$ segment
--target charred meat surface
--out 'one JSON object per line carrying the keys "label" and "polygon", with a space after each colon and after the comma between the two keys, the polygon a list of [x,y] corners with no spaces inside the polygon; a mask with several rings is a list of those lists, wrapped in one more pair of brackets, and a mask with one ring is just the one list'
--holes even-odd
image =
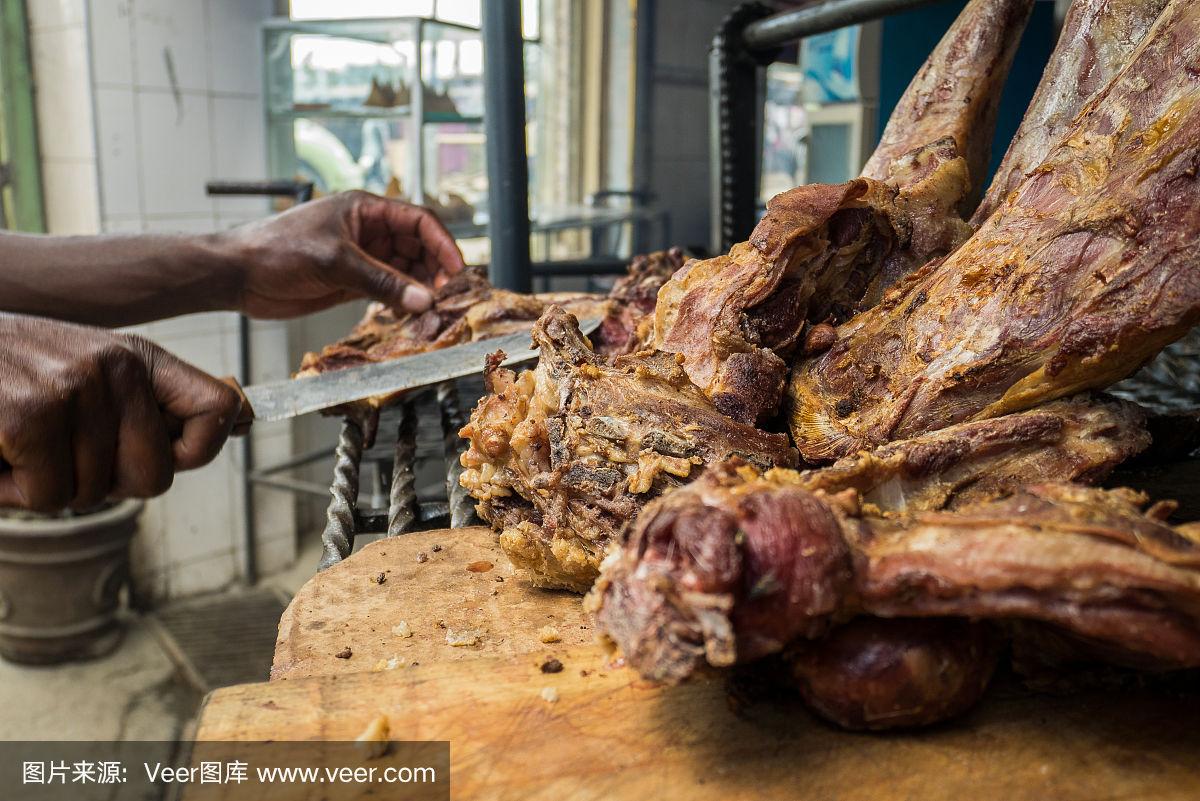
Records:
{"label": "charred meat surface", "polygon": [[970,220],[977,228],[988,218],[1028,172],[1041,163],[1067,130],[1085,104],[1101,90],[1126,63],[1166,5],[1166,0],[1075,0],[1068,10],[1059,39],[1032,100],[984,198]]}
{"label": "charred meat surface", "polygon": [[576,318],[560,308],[552,306],[534,327],[533,338],[540,351],[537,369],[519,374],[492,367],[487,374],[490,394],[480,400],[462,434],[470,443],[462,459],[462,483],[477,500],[480,516],[501,531],[500,543],[510,559],[539,585],[584,590],[592,584],[608,544],[649,500],[696,477],[708,466],[734,454],[765,467],[795,465],[796,456],[785,435],[767,433],[725,417],[688,379],[673,355],[642,353],[605,362],[579,332]]}
{"label": "charred meat surface", "polygon": [[[550,305],[559,305],[583,319],[603,318],[597,337],[597,350],[608,357],[634,351],[649,337],[651,315],[657,291],[683,263],[683,252],[675,248],[635,257],[608,295],[572,292],[557,292],[526,295],[496,288],[488,281],[485,269],[473,266],[451,279],[436,292],[433,306],[425,312],[399,315],[381,304],[371,304],[366,314],[349,335],[319,352],[306,353],[297,376],[311,375],[376,362],[383,362],[427,351],[528,330]],[[376,409],[396,400],[389,395],[364,402]],[[340,408],[337,413],[356,410]]]}
{"label": "charred meat surface", "polygon": [[818,640],[799,640],[785,651],[783,659],[801,697],[816,714],[844,728],[855,730],[879,730],[930,725],[959,715],[975,705],[985,690],[998,659],[998,639],[989,625],[954,618],[894,619],[859,617]]}
{"label": "charred meat surface", "polygon": [[843,321],[858,308],[875,304],[889,287],[928,260],[946,256],[966,240],[971,230],[962,216],[970,210],[972,184],[983,174],[1003,80],[1032,5],[1031,0],[971,0],[912,83],[890,121],[881,144],[861,177],[840,185],[804,185],[775,196],[748,241],[713,259],[689,262],[660,292],[654,323],[654,347],[681,355],[688,375],[724,413],[745,423],[762,424],[778,412],[790,358],[808,325]]}
{"label": "charred meat surface", "polygon": [[982,421],[964,423],[848,456],[827,467],[795,473],[778,473],[808,490],[836,493],[850,488],[858,492],[864,505],[880,514],[939,510],[1002,497],[1026,485],[1050,478],[1089,484],[1101,481],[1118,465],[1151,445],[1145,415],[1138,405],[1112,398],[1084,396],[1050,403],[1031,410]]}
{"label": "charred meat surface", "polygon": [[1169,667],[1200,666],[1200,545],[1189,527],[1172,527],[1162,522],[1163,506],[1144,511],[1145,497],[1128,490],[1102,490],[1063,484],[1031,485],[1002,500],[973,504],[951,512],[923,512],[890,519],[864,515],[853,490],[833,495],[810,492],[744,466],[724,465],[654,503],[641,514],[626,543],[609,557],[588,601],[601,626],[632,666],[649,679],[680,681],[704,661],[721,667],[775,653],[796,640],[818,638],[854,616],[1019,619],[1049,623],[1086,640],[1111,646]]}
{"label": "charred meat surface", "polygon": [[825,462],[887,441],[908,438],[960,422],[993,417],[1112,383],[1129,374],[1200,320],[1200,274],[1193,270],[1200,248],[1200,5],[1179,1],[1170,3],[1125,68],[1089,103],[1064,138],[968,242],[941,262],[927,265],[890,293],[882,303],[842,325],[830,350],[796,365],[789,385],[790,429],[804,459]]}
{"label": "charred meat surface", "polygon": [[969,216],[982,192],[982,181],[987,171],[997,113],[1003,85],[1033,5],[1032,0],[973,0],[961,13],[905,91],[882,134],[879,144],[863,169],[862,176],[885,181],[905,154],[946,136],[953,137],[966,161],[973,190],[964,196],[958,210],[963,217]]}

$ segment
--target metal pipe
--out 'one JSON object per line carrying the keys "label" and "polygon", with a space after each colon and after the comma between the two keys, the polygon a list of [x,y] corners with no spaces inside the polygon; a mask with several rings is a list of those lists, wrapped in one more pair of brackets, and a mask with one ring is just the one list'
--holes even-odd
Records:
{"label": "metal pipe", "polygon": [[531,292],[531,274],[528,172],[525,131],[525,107],[521,2],[482,2],[482,36],[485,64],[484,75],[485,145],[488,179],[489,234],[491,251],[489,273],[492,283],[501,288],[522,292]]}
{"label": "metal pipe", "polygon": [[764,51],[773,49],[809,36],[873,20],[933,4],[941,0],[827,0],[818,4],[776,14],[748,25],[743,32],[741,40],[743,46],[752,51]]}

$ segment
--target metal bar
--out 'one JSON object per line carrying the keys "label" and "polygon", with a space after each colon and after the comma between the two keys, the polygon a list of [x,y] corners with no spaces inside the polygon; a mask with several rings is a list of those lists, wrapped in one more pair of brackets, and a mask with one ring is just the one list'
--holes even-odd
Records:
{"label": "metal bar", "polygon": [[[253,432],[249,432],[241,438],[241,451],[243,466],[241,473],[241,481],[243,489],[243,578],[247,585],[253,585],[258,580],[257,546],[257,525],[255,496],[255,484],[252,478],[255,456],[253,444]],[[252,378],[250,320],[244,315],[238,316],[239,365],[238,369],[239,379],[244,386],[250,385]]]}
{"label": "metal bar", "polygon": [[579,259],[548,262],[539,262],[533,266],[532,274],[539,277],[552,276],[587,276],[599,274],[610,275],[618,275],[626,273],[627,260],[616,257],[592,257]]}
{"label": "metal bar", "polygon": [[416,454],[416,436],[417,418],[415,406],[412,402],[404,402],[400,408],[401,414],[395,448],[390,490],[387,532],[387,536],[396,536],[405,532],[411,527],[417,516],[414,463]]}
{"label": "metal bar", "polygon": [[466,424],[465,416],[462,412],[456,384],[452,382],[447,382],[438,386],[437,395],[441,416],[444,455],[446,462],[446,488],[451,528],[455,528],[473,525],[476,521],[473,502],[468,492],[459,482],[463,469],[460,462],[461,446],[462,441],[457,432]]}
{"label": "metal bar", "polygon": [[489,237],[491,251],[489,273],[492,283],[501,288],[522,292],[531,292],[530,235],[522,31],[521,26],[521,2],[487,2],[482,4],[482,36],[484,51],[485,150],[488,178]]}
{"label": "metal bar", "polygon": [[774,59],[775,53],[751,53],[741,46],[742,33],[749,23],[770,16],[772,9],[760,2],[749,2],[738,6],[724,19],[713,40],[710,52],[710,163],[712,231],[710,246],[714,253],[726,252],[734,243],[746,239],[755,224],[759,182],[759,166],[761,151],[761,122],[763,114],[763,100],[759,90],[759,68]]}
{"label": "metal bar", "polygon": [[[635,190],[648,194],[651,190],[653,180],[653,106],[657,49],[655,45],[655,24],[657,0],[637,0],[634,11],[635,23],[634,69],[633,134],[632,176]],[[645,243],[640,226],[635,226],[636,233],[630,247],[633,253],[645,252]]]}
{"label": "metal bar", "polygon": [[364,442],[363,431],[359,423],[348,418],[343,421],[335,456],[334,478],[329,490],[332,499],[327,510],[327,523],[322,535],[324,550],[317,570],[323,570],[347,557],[353,548],[359,487],[359,474]]}
{"label": "metal bar", "polygon": [[820,3],[776,14],[747,25],[741,35],[741,45],[752,51],[767,51],[809,36],[860,23],[871,21],[895,14],[934,4],[941,0],[828,0]]}
{"label": "metal bar", "polygon": [[315,183],[305,180],[264,180],[260,181],[242,180],[233,181],[211,180],[206,183],[206,194],[210,196],[253,196],[290,197],[301,203],[311,199]]}
{"label": "metal bar", "polygon": [[322,447],[297,455],[286,460],[255,469],[252,475],[255,480],[261,477],[275,474],[310,464],[333,456],[334,450],[328,447]]}
{"label": "metal bar", "polygon": [[251,481],[257,486],[303,494],[323,497],[329,494],[329,487],[315,482],[287,477],[280,477],[252,476]]}

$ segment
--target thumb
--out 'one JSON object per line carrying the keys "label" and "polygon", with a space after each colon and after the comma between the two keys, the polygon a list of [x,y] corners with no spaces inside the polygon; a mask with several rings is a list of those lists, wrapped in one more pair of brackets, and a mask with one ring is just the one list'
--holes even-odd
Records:
{"label": "thumb", "polygon": [[150,349],[146,351],[146,363],[155,399],[165,416],[182,424],[171,443],[176,471],[195,469],[209,463],[215,458],[230,435],[241,407],[241,399],[231,387],[193,366],[149,343],[145,343]]}
{"label": "thumb", "polygon": [[373,257],[360,248],[355,247],[349,260],[345,267],[348,271],[346,276],[349,286],[370,298],[402,312],[421,312],[430,308],[434,299],[432,291],[419,281],[399,270]]}

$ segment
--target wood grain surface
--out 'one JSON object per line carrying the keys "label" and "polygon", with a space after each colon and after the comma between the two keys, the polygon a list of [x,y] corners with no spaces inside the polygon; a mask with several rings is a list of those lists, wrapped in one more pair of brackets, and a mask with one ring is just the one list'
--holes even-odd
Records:
{"label": "wood grain surface", "polygon": [[[394,657],[408,665],[425,662],[449,662],[484,657],[548,651],[538,634],[546,625],[558,632],[563,646],[590,644],[594,638],[577,594],[537,589],[518,578],[489,528],[428,531],[373,542],[347,560],[316,575],[299,591],[280,620],[271,680],[368,671]],[[446,636],[450,633],[477,632],[477,645],[451,647]],[[391,633],[402,620],[409,625],[413,636],[404,638]],[[337,658],[349,648],[350,658]]]}
{"label": "wood grain surface", "polygon": [[[516,578],[484,529],[414,535],[378,543],[309,582],[283,617],[276,661],[275,682],[219,689],[207,698],[196,737],[203,741],[355,739],[380,714],[387,716],[392,740],[449,740],[453,797],[465,799],[911,799],[923,801],[1096,801],[1100,799],[1200,799],[1200,695],[1179,683],[1055,694],[1036,694],[1002,678],[972,714],[951,723],[925,730],[880,735],[847,733],[825,725],[781,692],[734,692],[727,676],[702,675],[675,689],[658,687],[611,663],[583,626],[578,597],[532,589]],[[437,620],[483,631],[479,646],[449,647]],[[566,641],[545,645],[534,634],[552,620]],[[398,617],[411,623],[415,636],[400,643],[389,632]],[[397,652],[407,666],[375,672],[373,662]],[[559,673],[544,673],[541,666],[551,655],[564,665]],[[493,562],[492,572],[475,573],[465,566],[483,560]],[[355,652],[349,660],[332,655],[348,644]]]}

